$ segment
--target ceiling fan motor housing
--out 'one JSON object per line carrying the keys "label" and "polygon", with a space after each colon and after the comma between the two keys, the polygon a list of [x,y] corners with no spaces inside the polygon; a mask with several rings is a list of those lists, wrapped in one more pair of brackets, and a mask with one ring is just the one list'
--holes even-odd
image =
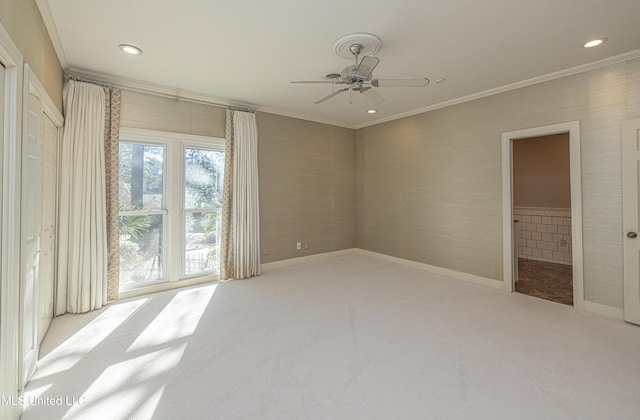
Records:
{"label": "ceiling fan motor housing", "polygon": [[359,66],[355,65],[349,65],[343,69],[341,74],[343,82],[349,84],[361,83],[368,81],[366,77],[356,74],[356,72]]}
{"label": "ceiling fan motor housing", "polygon": [[295,81],[291,83],[331,83],[335,85],[345,85],[329,94],[314,103],[320,104],[344,92],[351,91],[361,92],[377,105],[385,101],[372,87],[423,87],[429,85],[429,80],[425,78],[410,77],[391,79],[373,79],[373,71],[381,60],[373,55],[381,48],[381,41],[377,36],[365,33],[353,33],[345,36],[336,41],[334,47],[337,54],[343,57],[354,59],[355,63],[344,68],[340,73],[330,73],[325,75],[322,81]]}

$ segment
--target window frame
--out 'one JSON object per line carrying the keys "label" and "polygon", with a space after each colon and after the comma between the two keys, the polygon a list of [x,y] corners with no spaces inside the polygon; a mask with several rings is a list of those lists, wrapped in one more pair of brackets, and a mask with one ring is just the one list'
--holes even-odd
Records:
{"label": "window frame", "polygon": [[219,275],[211,271],[192,275],[184,275],[183,265],[185,244],[184,201],[185,169],[185,154],[186,148],[200,148],[225,152],[226,138],[188,134],[124,127],[120,127],[119,142],[155,145],[165,145],[165,158],[163,162],[164,181],[163,186],[163,209],[166,213],[163,229],[166,233],[163,237],[163,263],[164,277],[161,282],[150,283],[142,285],[120,288],[119,298],[123,298],[196,284],[219,280]]}
{"label": "window frame", "polygon": [[170,263],[166,248],[169,238],[167,233],[168,229],[168,210],[167,205],[168,195],[167,178],[169,146],[166,141],[151,139],[132,140],[129,136],[123,139],[122,133],[120,135],[118,146],[122,143],[129,144],[156,147],[163,147],[163,154],[162,171],[163,175],[162,198],[160,209],[156,209],[133,211],[118,211],[118,216],[133,216],[137,215],[146,216],[162,216],[162,227],[161,238],[162,242],[161,253],[161,258],[162,262],[161,267],[162,277],[155,281],[146,282],[141,285],[131,284],[119,286],[119,291],[124,292],[142,287],[168,282],[167,276]]}
{"label": "window frame", "polygon": [[184,257],[186,253],[186,212],[199,212],[222,211],[222,207],[218,208],[186,208],[185,198],[186,182],[186,149],[191,149],[210,150],[220,152],[225,152],[225,143],[219,144],[206,143],[201,141],[195,141],[185,141],[181,142],[181,199],[180,212],[181,238],[180,245],[181,249],[180,253],[181,257],[180,262],[180,279],[186,279],[207,276],[219,276],[219,272],[210,271],[206,271],[190,274],[186,274],[186,266]]}

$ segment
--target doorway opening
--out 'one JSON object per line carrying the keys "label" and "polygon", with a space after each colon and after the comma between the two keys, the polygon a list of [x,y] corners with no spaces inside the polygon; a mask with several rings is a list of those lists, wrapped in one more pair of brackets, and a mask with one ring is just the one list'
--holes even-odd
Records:
{"label": "doorway opening", "polygon": [[572,262],[570,171],[569,146],[569,132],[552,135],[526,138],[513,140],[512,149],[513,210],[516,236],[515,256],[518,268],[514,291],[532,296],[568,305],[573,305]]}
{"label": "doorway opening", "polygon": [[584,309],[582,258],[582,226],[579,127],[578,121],[503,133],[502,137],[503,163],[503,208],[504,274],[505,288],[510,292],[515,291]]}

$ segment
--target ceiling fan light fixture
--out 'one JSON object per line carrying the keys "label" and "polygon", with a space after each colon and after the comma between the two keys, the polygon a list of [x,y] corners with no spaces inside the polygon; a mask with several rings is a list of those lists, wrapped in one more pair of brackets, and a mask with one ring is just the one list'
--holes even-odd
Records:
{"label": "ceiling fan light fixture", "polygon": [[604,37],[601,38],[599,38],[591,40],[587,42],[582,46],[585,48],[592,48],[601,45],[608,40]]}
{"label": "ceiling fan light fixture", "polygon": [[120,44],[119,47],[124,53],[131,55],[141,55],[143,51],[139,48],[133,45],[129,44]]}

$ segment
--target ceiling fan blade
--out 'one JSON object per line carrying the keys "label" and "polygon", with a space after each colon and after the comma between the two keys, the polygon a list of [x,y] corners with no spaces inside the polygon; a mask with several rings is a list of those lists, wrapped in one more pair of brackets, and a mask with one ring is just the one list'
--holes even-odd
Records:
{"label": "ceiling fan blade", "polygon": [[321,80],[317,81],[292,81],[289,83],[296,84],[340,84],[344,83],[340,81],[326,80]]}
{"label": "ceiling fan blade", "polygon": [[376,79],[371,80],[371,85],[375,87],[423,87],[428,86],[430,82],[428,78],[405,77],[407,78],[398,78]]}
{"label": "ceiling fan blade", "polygon": [[354,77],[364,80],[369,80],[373,71],[378,64],[380,60],[376,57],[372,56],[364,56],[354,71]]}
{"label": "ceiling fan blade", "polygon": [[372,87],[366,87],[368,88],[363,88],[360,92],[375,105],[379,105],[385,102],[385,100],[376,90],[371,88]]}
{"label": "ceiling fan blade", "polygon": [[349,90],[351,88],[346,87],[338,90],[317,101],[314,102],[314,104],[319,104],[341,93]]}

